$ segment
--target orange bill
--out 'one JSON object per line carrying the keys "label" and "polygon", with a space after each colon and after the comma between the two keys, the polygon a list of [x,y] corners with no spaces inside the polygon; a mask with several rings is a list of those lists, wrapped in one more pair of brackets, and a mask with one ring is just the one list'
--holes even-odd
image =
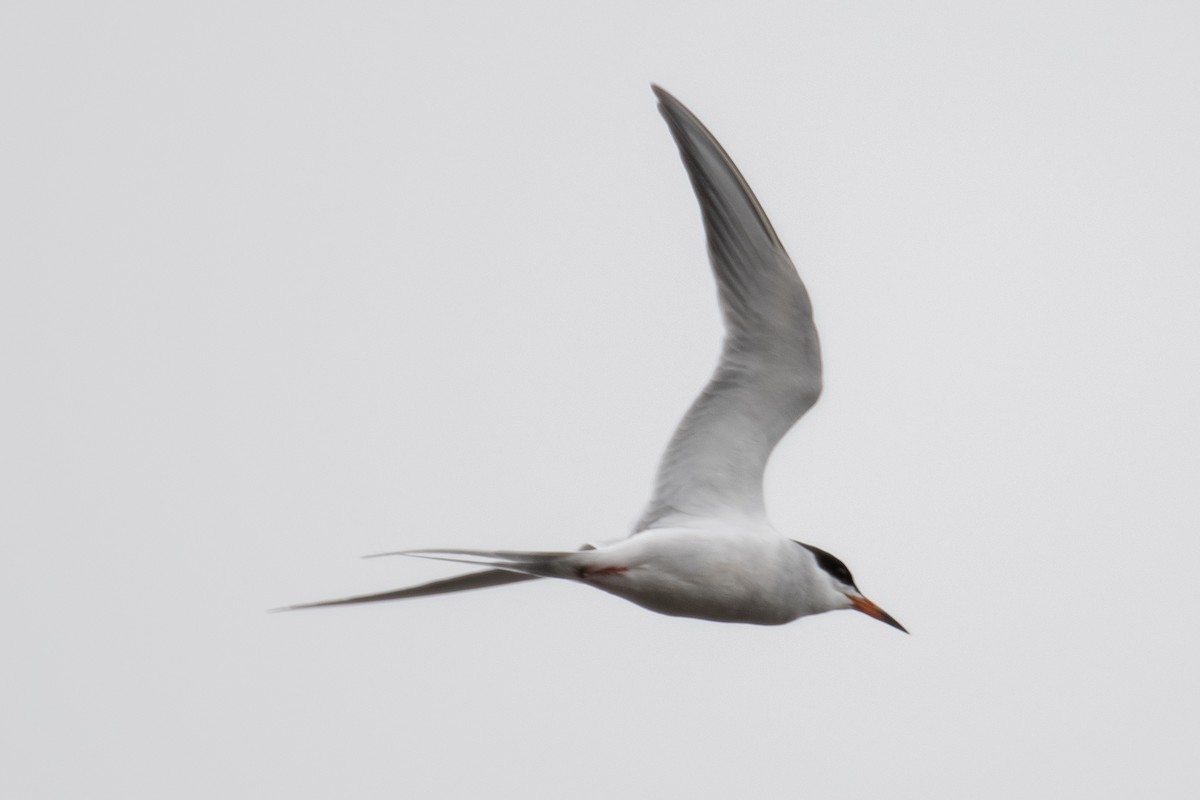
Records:
{"label": "orange bill", "polygon": [[898,621],[873,602],[862,596],[847,595],[851,601],[855,609],[867,615],[894,627],[906,633],[909,633]]}

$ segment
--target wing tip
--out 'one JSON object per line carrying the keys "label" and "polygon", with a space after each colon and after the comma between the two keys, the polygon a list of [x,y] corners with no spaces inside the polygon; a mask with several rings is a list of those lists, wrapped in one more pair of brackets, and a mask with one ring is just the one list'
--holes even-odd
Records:
{"label": "wing tip", "polygon": [[660,112],[670,124],[681,125],[685,122],[704,127],[691,111],[671,93],[658,84],[653,82],[649,85],[657,100]]}
{"label": "wing tip", "polygon": [[703,209],[706,203],[700,183],[707,176],[724,173],[738,186],[738,190],[756,222],[771,245],[783,249],[782,244],[769,219],[741,172],[716,137],[698,117],[673,95],[658,84],[651,82],[651,88],[658,100],[658,109],[666,122],[678,147]]}

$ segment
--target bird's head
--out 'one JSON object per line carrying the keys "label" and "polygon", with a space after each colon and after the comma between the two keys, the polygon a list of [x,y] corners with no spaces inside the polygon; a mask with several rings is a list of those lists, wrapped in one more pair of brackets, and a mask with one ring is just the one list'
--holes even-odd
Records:
{"label": "bird's head", "polygon": [[849,570],[841,560],[824,550],[804,543],[798,543],[812,554],[815,559],[818,590],[821,595],[821,600],[829,606],[828,610],[845,609],[854,609],[894,627],[908,634],[908,632],[898,621],[861,593],[857,587]]}

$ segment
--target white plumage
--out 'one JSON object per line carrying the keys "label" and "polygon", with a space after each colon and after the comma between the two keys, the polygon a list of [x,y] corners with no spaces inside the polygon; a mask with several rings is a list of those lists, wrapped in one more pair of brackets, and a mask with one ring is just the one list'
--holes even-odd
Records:
{"label": "white plumage", "polygon": [[718,142],[685,106],[655,85],[660,110],[676,142],[700,206],[727,336],[714,374],[679,425],[660,463],[653,497],[628,539],[568,552],[532,552],[441,549],[387,553],[482,565],[490,569],[401,590],[289,607],[295,609],[391,600],[485,587],[542,577],[566,579],[591,585],[659,613],[726,622],[782,624],[803,616],[844,608],[854,608],[903,630],[902,626],[859,592],[846,566],[826,551],[783,537],[766,521],[762,485],[764,468],[776,444],[819,397],[823,385],[819,341],[807,291],[751,189]]}

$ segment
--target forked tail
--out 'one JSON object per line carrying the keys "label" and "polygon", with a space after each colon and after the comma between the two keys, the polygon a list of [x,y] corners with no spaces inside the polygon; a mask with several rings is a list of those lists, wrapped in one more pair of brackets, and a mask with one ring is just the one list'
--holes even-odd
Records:
{"label": "forked tail", "polygon": [[373,554],[367,558],[400,555],[489,567],[532,576],[571,579],[579,578],[585,562],[593,551],[542,552],[532,551],[490,551],[459,549],[419,549]]}

